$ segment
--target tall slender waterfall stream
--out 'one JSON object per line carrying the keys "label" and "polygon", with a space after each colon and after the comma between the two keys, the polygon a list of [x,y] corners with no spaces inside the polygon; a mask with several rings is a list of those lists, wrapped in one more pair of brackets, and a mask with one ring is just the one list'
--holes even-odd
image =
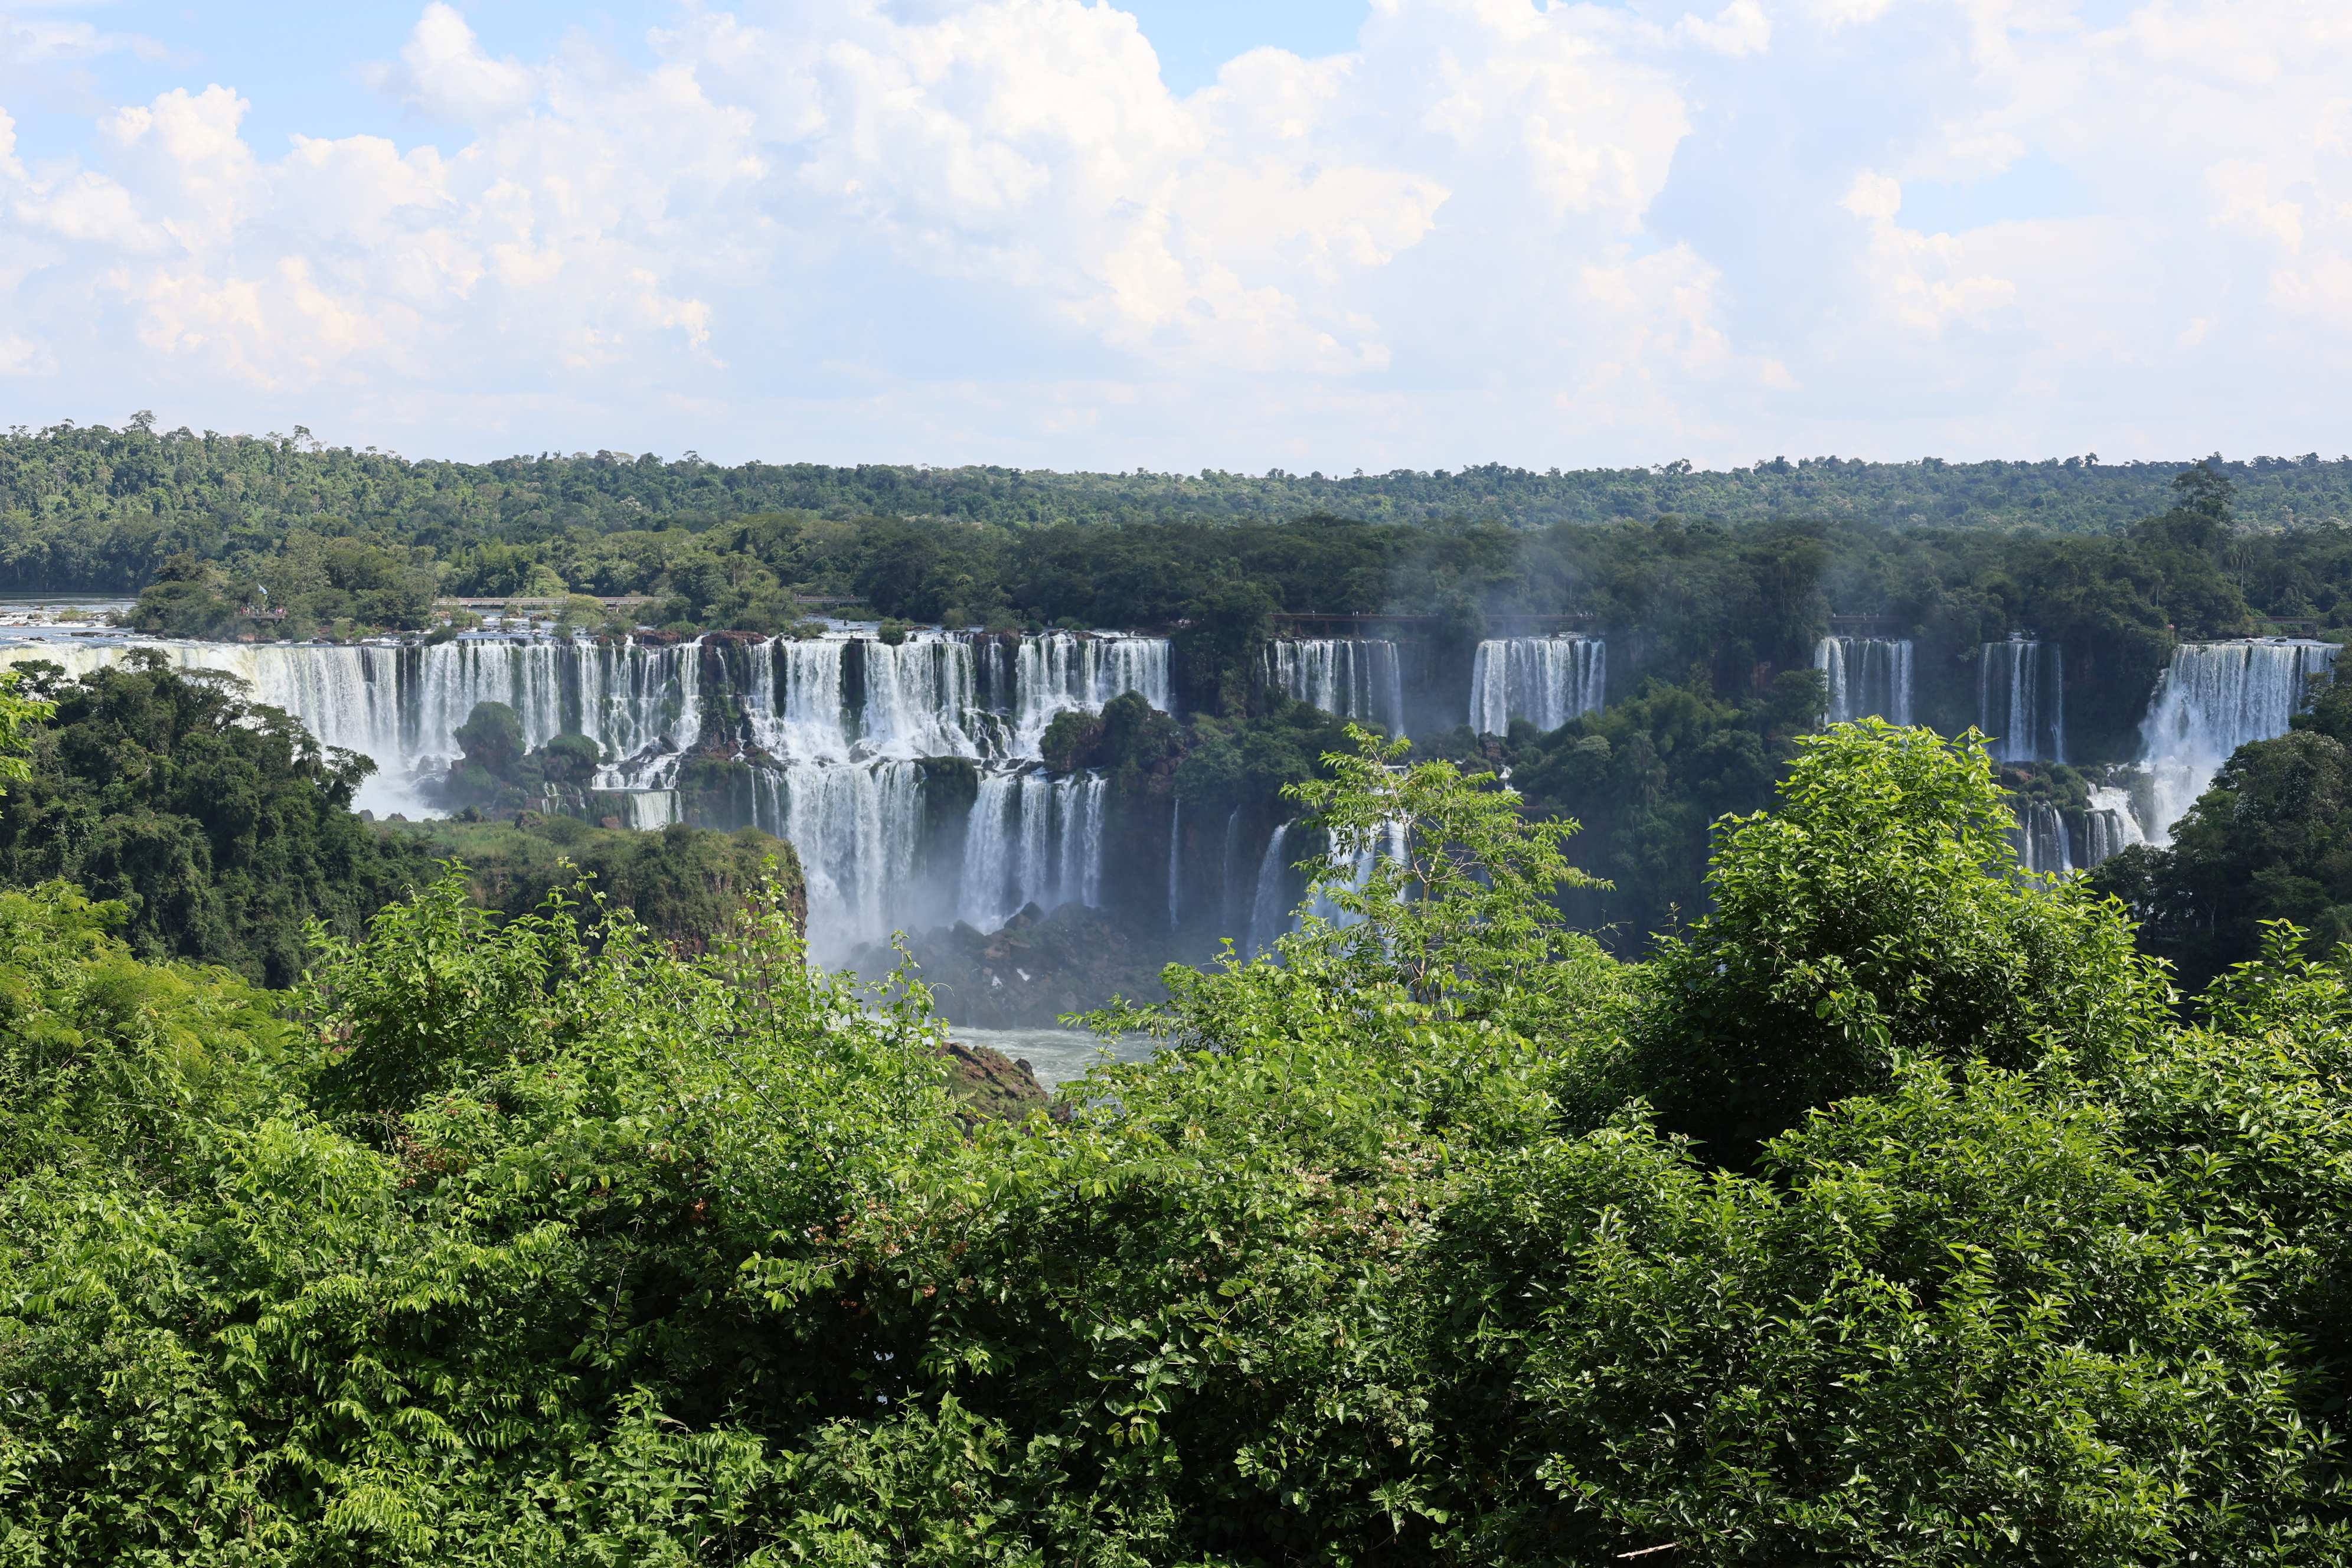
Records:
{"label": "tall slender waterfall stream", "polygon": [[1828,721],[1842,722],[1874,715],[1897,725],[1912,724],[1914,644],[1911,640],[1851,637],[1825,637],[1816,645],[1813,665],[1825,675],[1828,690]]}
{"label": "tall slender waterfall stream", "polygon": [[1990,750],[1995,760],[2004,762],[2065,761],[2063,648],[2033,639],[2014,637],[2002,642],[1983,644],[1979,649],[1978,728],[1992,739]]}

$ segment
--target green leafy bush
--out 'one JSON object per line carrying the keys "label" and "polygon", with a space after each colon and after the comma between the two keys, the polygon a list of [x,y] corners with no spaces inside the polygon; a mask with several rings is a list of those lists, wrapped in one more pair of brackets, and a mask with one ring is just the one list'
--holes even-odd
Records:
{"label": "green leafy bush", "polygon": [[[777,898],[691,957],[570,901],[499,924],[447,879],[335,938],[281,1013],[240,981],[141,963],[64,889],[0,898],[0,1561],[222,1564],[600,1563],[1045,1564],[1692,1563],[2336,1564],[2352,1553],[2341,1441],[2352,1304],[2352,981],[2283,932],[2185,1028],[2112,902],[2024,887],[1995,822],[2000,794],[1973,745],[1862,725],[1807,746],[1776,814],[1741,820],[1718,855],[1719,911],[1650,967],[1620,963],[1560,921],[1570,825],[1528,826],[1498,779],[1393,758],[1367,735],[1293,792],[1334,852],[1315,869],[1316,911],[1272,958],[1170,972],[1167,1005],[1108,1020],[1159,1032],[1157,1058],[1101,1068],[1025,1121],[960,1115],[919,983],[890,1010],[809,968]],[[1359,873],[1355,852],[1402,831],[1403,856]]]}

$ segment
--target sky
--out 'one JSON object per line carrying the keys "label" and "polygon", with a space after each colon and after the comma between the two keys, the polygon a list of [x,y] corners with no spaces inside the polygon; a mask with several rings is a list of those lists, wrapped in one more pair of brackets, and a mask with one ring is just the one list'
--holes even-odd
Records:
{"label": "sky", "polygon": [[2352,6],[2336,0],[1640,0],[1569,5],[1525,0],[721,0],[585,6],[522,0],[344,5],[0,0],[0,425],[115,424],[145,408],[165,427],[290,432],[425,458],[607,449],[712,458],[1194,471],[1743,464],[1780,455],[1915,458],[2337,454],[2352,437]]}

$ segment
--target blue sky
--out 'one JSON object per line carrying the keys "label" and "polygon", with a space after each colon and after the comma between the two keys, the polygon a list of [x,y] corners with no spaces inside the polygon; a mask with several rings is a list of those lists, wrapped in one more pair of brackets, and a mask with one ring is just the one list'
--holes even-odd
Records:
{"label": "blue sky", "polygon": [[752,457],[1183,469],[1747,461],[1781,452],[1897,458],[2338,451],[2352,331],[2352,21],[2317,0],[1639,0],[1573,6],[1521,0],[841,0],[562,6],[528,0],[321,7],[0,2],[0,420],[118,420],[139,406],[198,428],[290,428],[425,455],[604,447]]}
{"label": "blue sky", "polygon": [[[364,67],[397,54],[415,23],[419,7],[366,3],[340,6],[247,3],[193,5],[122,0],[122,4],[45,5],[16,12],[20,19],[83,20],[106,33],[137,37],[152,47],[143,52],[124,51],[89,72],[89,86],[43,92],[37,80],[28,81],[24,110],[17,111],[20,138],[62,152],[88,142],[91,110],[110,101],[136,101],[177,86],[222,82],[236,87],[253,101],[244,130],[258,150],[276,151],[290,134],[416,136],[421,128],[395,101],[362,90]],[[1183,92],[1212,82],[1223,62],[1251,48],[1270,46],[1313,57],[1349,49],[1369,9],[1369,0],[1137,0],[1122,7],[1141,22],[1170,86]],[[486,52],[526,58],[576,34],[641,64],[652,63],[644,36],[673,16],[677,7],[662,5],[580,6],[542,0],[491,0],[462,7]]]}

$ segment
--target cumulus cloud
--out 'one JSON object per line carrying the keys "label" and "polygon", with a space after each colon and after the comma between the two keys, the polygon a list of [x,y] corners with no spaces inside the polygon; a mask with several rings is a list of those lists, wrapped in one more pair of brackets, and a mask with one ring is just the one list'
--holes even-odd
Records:
{"label": "cumulus cloud", "polygon": [[1732,58],[1760,53],[1769,48],[1772,37],[1769,18],[1758,0],[1734,0],[1711,18],[1687,14],[1675,24],[1675,35],[1703,47]]}
{"label": "cumulus cloud", "polygon": [[[90,116],[79,156],[29,158],[0,113],[0,370],[16,388],[139,385],[142,404],[226,402],[331,429],[340,409],[380,437],[470,451],[526,420],[542,441],[580,444],[565,419],[713,452],[1193,465],[1309,457],[1330,467],[1501,457],[1540,462],[1806,450],[2129,449],[2133,438],[2224,444],[2260,410],[2199,400],[2217,355],[2316,407],[2352,354],[2352,23],[2336,4],[2154,0],[2122,10],[2068,0],[1633,0],[1622,8],[1499,0],[1372,0],[1349,47],[1318,58],[1255,47],[1192,92],[1172,90],[1135,17],[1090,0],[718,0],[666,13],[628,58],[570,37],[516,59],[488,52],[461,9],[435,0],[365,81],[406,117],[397,136],[299,134],[265,156],[246,130],[266,82],[191,80]],[[97,34],[0,28],[0,61],[41,48],[103,55]],[[2179,367],[2175,415],[2150,408]]]}
{"label": "cumulus cloud", "polygon": [[426,116],[466,123],[489,120],[519,110],[532,101],[538,87],[535,72],[513,61],[491,59],[479,47],[477,37],[459,11],[439,0],[426,5],[396,64],[378,64],[366,73],[373,85]]}

